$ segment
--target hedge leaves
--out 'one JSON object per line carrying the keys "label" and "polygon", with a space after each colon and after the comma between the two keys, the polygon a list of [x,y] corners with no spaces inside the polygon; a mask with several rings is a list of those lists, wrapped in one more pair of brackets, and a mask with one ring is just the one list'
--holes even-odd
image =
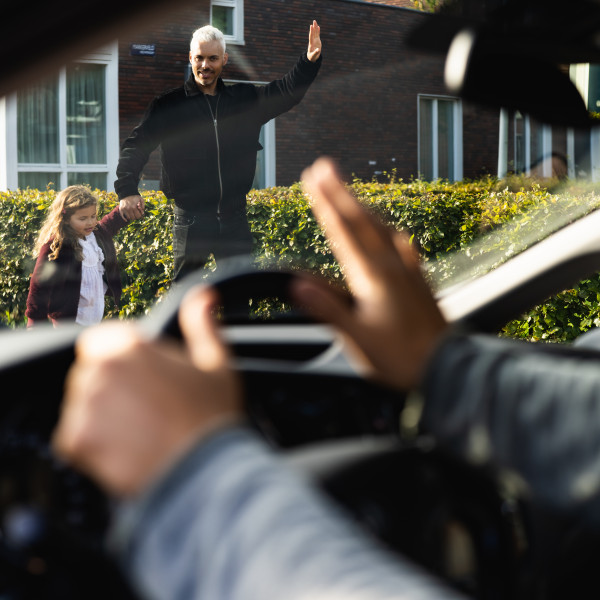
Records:
{"label": "hedge leaves", "polygon": [[[484,253],[490,268],[519,250],[518,241],[523,236],[535,240],[543,228],[555,229],[557,220],[566,221],[599,205],[600,201],[592,191],[582,187],[560,193],[531,181],[515,178],[499,182],[492,178],[458,183],[397,180],[392,173],[386,183],[353,181],[350,187],[367,208],[392,227],[406,231],[421,253],[433,287],[454,283],[460,271],[470,276],[478,272]],[[248,196],[248,217],[255,240],[254,255],[259,266],[275,262],[294,268],[308,268],[334,280],[342,280],[342,273],[330,251],[325,237],[312,216],[308,199],[303,194],[299,183],[291,186],[252,191]],[[172,204],[160,192],[145,192],[146,216],[122,230],[115,239],[123,280],[123,306],[119,313],[109,307],[107,317],[127,318],[145,314],[169,288],[172,274]],[[25,324],[25,307],[30,275],[35,264],[31,254],[35,238],[55,191],[24,190],[16,192],[0,192],[0,215],[3,225],[0,232],[0,322],[5,326],[19,327]],[[506,325],[502,334],[532,340],[569,341],[592,326],[600,326],[600,277],[594,276],[533,309],[521,318]],[[112,209],[117,201],[115,194],[98,191],[101,215]],[[478,245],[471,245],[475,239],[486,240]],[[499,228],[510,221],[509,230]]]}

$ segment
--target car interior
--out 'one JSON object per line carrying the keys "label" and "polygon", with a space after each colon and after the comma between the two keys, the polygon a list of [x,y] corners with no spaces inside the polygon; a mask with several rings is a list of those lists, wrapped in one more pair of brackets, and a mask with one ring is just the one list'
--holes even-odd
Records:
{"label": "car interior", "polygon": [[[507,473],[458,461],[445,453],[418,424],[418,400],[364,379],[344,353],[343,343],[330,327],[312,321],[294,307],[268,321],[252,319],[248,310],[250,300],[277,298],[290,305],[286,287],[295,273],[276,264],[257,270],[247,263],[234,262],[217,270],[209,280],[221,292],[225,330],[246,385],[248,418],[253,426],[296,468],[308,473],[342,508],[395,552],[404,554],[472,597],[481,599],[528,598],[550,599],[582,595],[595,583],[594,561],[600,546],[600,534],[580,524],[575,514],[555,514],[534,502],[524,485]],[[0,597],[13,599],[76,598],[136,598],[103,548],[112,503],[93,483],[54,458],[48,442],[60,411],[64,378],[73,359],[79,327],[0,332],[0,377],[5,391],[0,408]],[[410,39],[415,48],[446,54],[446,83],[453,93],[472,102],[524,111],[548,122],[580,127],[595,126],[574,85],[559,67],[566,64],[599,60],[600,1],[578,0],[566,5],[555,0],[449,0]],[[468,330],[490,333],[551,295],[600,270],[600,213],[592,212],[574,221],[557,224],[548,236],[475,277],[467,277],[437,290],[438,301],[446,320]],[[87,44],[105,40],[136,19],[153,19],[169,3],[159,0],[121,2],[86,0],[75,3],[64,0],[50,19],[46,4],[14,5],[0,37],[1,93],[18,87],[37,70],[76,54]],[[188,288],[206,281],[204,275],[192,275],[172,290],[140,324],[150,336],[180,338],[176,311]],[[580,349],[585,359],[596,360],[596,351]],[[38,15],[33,28],[28,16],[33,9]],[[44,56],[39,58],[39,40],[43,40]]]}

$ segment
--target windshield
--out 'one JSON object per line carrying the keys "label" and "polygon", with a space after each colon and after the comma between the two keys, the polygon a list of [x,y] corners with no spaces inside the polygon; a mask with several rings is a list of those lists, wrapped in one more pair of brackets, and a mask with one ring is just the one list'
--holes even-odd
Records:
{"label": "windshield", "polygon": [[[288,8],[265,0],[221,0],[178,4],[169,13],[90,48],[4,96],[1,133],[6,149],[0,186],[1,238],[0,319],[7,328],[25,328],[34,321],[93,319],[71,295],[80,290],[91,251],[97,259],[93,268],[103,302],[101,318],[138,318],[150,312],[183,276],[198,270],[208,278],[233,265],[310,270],[342,284],[343,278],[300,185],[302,170],[320,155],[333,156],[352,191],[384,222],[410,236],[436,293],[442,294],[489,271],[599,206],[594,182],[600,157],[594,124],[600,104],[599,72],[577,43],[561,56],[550,42],[559,24],[547,22],[526,31],[524,16],[505,2],[452,2],[319,0]],[[75,237],[62,233],[60,222],[72,233],[83,205],[67,203],[60,193],[82,184],[97,200],[97,225]],[[273,318],[284,301],[250,301],[255,316]],[[63,203],[44,239],[40,234],[58,200]],[[591,307],[574,328],[579,331],[594,324]],[[582,302],[597,303],[588,279],[589,295],[574,287]],[[510,45],[501,43],[508,26],[515,34]],[[208,23],[224,35],[216,38],[213,30],[193,33]],[[31,299],[32,280],[42,295]],[[490,28],[486,19],[494,14],[498,25]],[[93,230],[92,251],[84,245]],[[53,241],[65,239],[61,252]],[[119,223],[114,210],[127,219]]]}

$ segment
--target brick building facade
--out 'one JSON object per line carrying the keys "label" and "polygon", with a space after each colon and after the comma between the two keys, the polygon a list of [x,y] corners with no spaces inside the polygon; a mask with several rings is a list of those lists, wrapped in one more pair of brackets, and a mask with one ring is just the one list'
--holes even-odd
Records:
{"label": "brick building facade", "polygon": [[[286,185],[298,180],[303,168],[320,155],[331,155],[339,161],[345,173],[366,179],[393,169],[403,178],[417,177],[419,173],[419,97],[446,97],[442,80],[443,57],[416,53],[406,45],[407,34],[428,15],[405,7],[409,1],[378,3],[355,0],[246,0],[244,4],[244,45],[228,44],[229,62],[224,71],[224,78],[238,81],[267,82],[284,74],[306,47],[308,27],[313,18],[320,22],[323,45],[323,65],[318,78],[301,104],[277,119],[275,132],[276,160],[275,183]],[[209,7],[205,4],[197,8],[184,8],[171,14],[168,21],[119,41],[119,104],[121,141],[128,135],[155,94],[181,84],[186,73],[189,38],[195,28],[209,22]],[[495,171],[497,156],[497,116],[465,109],[467,129],[463,138],[465,160],[463,175],[469,177],[484,171]],[[131,55],[132,44],[150,44],[155,46],[154,56]],[[146,168],[145,175],[152,183],[159,177],[156,156]],[[469,136],[477,142],[477,151],[469,152]],[[481,154],[481,147],[489,148],[489,155]]]}
{"label": "brick building facade", "polygon": [[[314,18],[320,23],[324,50],[321,72],[301,104],[263,128],[265,151],[259,153],[255,186],[287,185],[298,180],[304,167],[321,154],[336,158],[346,176],[369,179],[394,170],[400,178],[448,179],[457,180],[510,170],[525,171],[541,157],[557,151],[569,158],[569,175],[594,173],[600,164],[600,137],[583,136],[571,131],[539,126],[525,116],[472,106],[448,94],[443,83],[444,55],[418,52],[407,44],[409,33],[432,16],[411,8],[413,0],[196,0],[192,3],[176,2],[161,20],[144,26],[62,68],[58,74],[38,81],[32,89],[0,99],[0,189],[63,187],[74,182],[112,190],[120,145],[138,122],[154,95],[182,84],[188,72],[189,40],[194,29],[233,11],[235,17],[228,43],[229,62],[224,71],[225,80],[266,83],[285,74],[306,47],[309,25]],[[155,152],[144,171],[143,187],[157,189],[159,177],[158,157]],[[580,65],[576,78],[587,81],[586,65]]]}

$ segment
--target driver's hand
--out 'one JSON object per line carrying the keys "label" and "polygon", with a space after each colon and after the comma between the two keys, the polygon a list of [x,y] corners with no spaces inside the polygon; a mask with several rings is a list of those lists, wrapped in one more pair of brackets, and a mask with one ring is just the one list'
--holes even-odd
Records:
{"label": "driver's hand", "polygon": [[313,212],[322,225],[336,257],[344,272],[355,302],[351,305],[318,281],[302,278],[295,283],[294,292],[298,302],[305,306],[318,318],[336,325],[346,338],[351,352],[362,364],[371,376],[400,389],[409,389],[419,384],[425,366],[447,325],[421,272],[417,255],[405,236],[389,229],[372,217],[347,190],[341,181],[332,160],[322,158],[303,172],[303,186],[313,201]]}
{"label": "driver's hand", "polygon": [[179,319],[185,343],[148,341],[133,324],[107,323],[85,331],[81,336],[76,349],[76,360],[68,376],[61,418],[54,434],[53,445],[58,454],[95,479],[108,491],[118,496],[131,496],[141,491],[174,462],[192,444],[208,431],[238,419],[241,413],[241,385],[238,377],[229,366],[229,352],[222,340],[213,312],[217,294],[212,288],[198,288],[190,292],[181,306]]}

